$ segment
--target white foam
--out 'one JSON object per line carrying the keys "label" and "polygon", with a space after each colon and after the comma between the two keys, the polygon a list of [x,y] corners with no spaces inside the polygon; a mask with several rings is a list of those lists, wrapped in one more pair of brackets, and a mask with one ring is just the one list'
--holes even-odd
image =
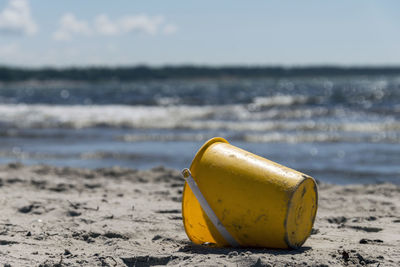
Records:
{"label": "white foam", "polygon": [[[65,106],[4,104],[0,106],[0,125],[5,123],[17,128],[53,128],[57,127],[74,128],[97,127],[97,126],[148,129],[180,129],[205,130],[223,130],[247,132],[251,131],[260,132],[284,131],[345,132],[377,133],[391,131],[400,132],[400,121],[393,119],[374,119],[373,121],[357,120],[362,115],[356,114],[352,111],[344,110],[330,110],[321,107],[310,109],[301,108],[295,109],[293,108],[282,110],[272,108],[264,111],[251,111],[244,105],[206,106],[189,106],[185,105],[175,106],[134,106],[112,105],[95,105],[89,106],[85,105]],[[323,119],[318,119],[320,115]]]}
{"label": "white foam", "polygon": [[171,107],[147,106],[100,105],[86,106],[82,105],[66,106],[8,104],[6,105],[0,105],[0,121],[19,127],[25,128],[32,127],[39,127],[43,128],[50,127],[65,127],[78,128],[99,126],[143,128],[173,128],[178,127],[180,122],[204,117],[210,112],[202,107],[195,107],[175,106]]}
{"label": "white foam", "polygon": [[255,109],[264,107],[281,106],[287,106],[297,104],[302,104],[306,103],[309,99],[308,97],[301,95],[275,95],[277,96],[261,97],[256,97],[253,99],[253,103],[248,106],[252,109]]}

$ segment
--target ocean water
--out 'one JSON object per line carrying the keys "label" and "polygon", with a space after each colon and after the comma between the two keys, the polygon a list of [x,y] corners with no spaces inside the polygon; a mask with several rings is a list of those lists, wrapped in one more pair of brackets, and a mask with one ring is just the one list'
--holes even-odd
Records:
{"label": "ocean water", "polygon": [[275,79],[241,79],[156,81],[123,83],[114,81],[98,83],[55,81],[36,81],[13,83],[0,83],[0,164],[17,161],[27,164],[49,164],[53,165],[92,168],[116,166],[145,169],[161,165],[181,169],[189,166],[196,151],[206,140],[215,136],[225,137],[232,144],[282,164],[306,173],[322,181],[340,184],[390,182],[400,184],[400,76],[348,76],[335,78],[318,77]]}

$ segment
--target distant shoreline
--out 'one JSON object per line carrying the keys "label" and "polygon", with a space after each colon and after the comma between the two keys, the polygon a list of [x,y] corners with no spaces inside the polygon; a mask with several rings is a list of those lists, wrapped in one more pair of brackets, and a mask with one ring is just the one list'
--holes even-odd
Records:
{"label": "distant shoreline", "polygon": [[181,65],[183,66],[168,66],[158,67],[142,66],[120,67],[79,67],[57,68],[53,67],[37,68],[24,68],[4,66],[0,66],[0,82],[10,82],[34,80],[44,81],[49,80],[84,81],[96,82],[97,81],[110,81],[114,80],[121,81],[166,80],[173,79],[199,79],[246,78],[269,78],[304,77],[315,77],[322,76],[329,77],[369,75],[367,76],[394,75],[400,75],[400,66],[389,66],[373,67],[369,66],[359,67],[327,66],[282,67],[278,66],[231,66],[221,67]]}

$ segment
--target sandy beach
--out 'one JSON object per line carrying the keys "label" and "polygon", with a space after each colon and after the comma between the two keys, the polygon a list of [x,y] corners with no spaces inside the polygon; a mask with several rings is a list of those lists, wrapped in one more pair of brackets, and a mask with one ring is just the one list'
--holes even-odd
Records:
{"label": "sandy beach", "polygon": [[281,266],[347,266],[400,267],[400,36],[399,1],[228,1],[121,1],[116,4],[110,1],[0,0],[0,267],[145,266],[236,266],[240,267]]}
{"label": "sandy beach", "polygon": [[187,238],[182,225],[181,200],[183,181],[178,170],[159,167],[143,171],[115,167],[95,170],[42,166],[26,166],[18,164],[0,165],[0,263],[5,266],[141,266],[168,265],[193,266],[328,266],[335,265],[358,266],[400,266],[400,187],[392,184],[338,186],[319,183],[319,209],[312,234],[303,247],[297,250],[289,250],[216,248],[194,245]]}

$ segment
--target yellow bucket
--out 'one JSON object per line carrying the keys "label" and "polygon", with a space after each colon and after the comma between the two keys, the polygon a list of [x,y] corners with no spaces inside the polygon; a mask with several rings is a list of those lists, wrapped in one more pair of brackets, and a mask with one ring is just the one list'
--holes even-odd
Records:
{"label": "yellow bucket", "polygon": [[191,165],[190,170],[186,169],[182,172],[186,182],[184,187],[182,205],[182,213],[185,230],[191,241],[197,244],[213,243],[219,246],[237,246],[283,248],[299,248],[310,235],[317,210],[317,187],[313,178],[304,174],[268,160],[231,145],[224,138],[216,137],[206,142],[197,153]]}

